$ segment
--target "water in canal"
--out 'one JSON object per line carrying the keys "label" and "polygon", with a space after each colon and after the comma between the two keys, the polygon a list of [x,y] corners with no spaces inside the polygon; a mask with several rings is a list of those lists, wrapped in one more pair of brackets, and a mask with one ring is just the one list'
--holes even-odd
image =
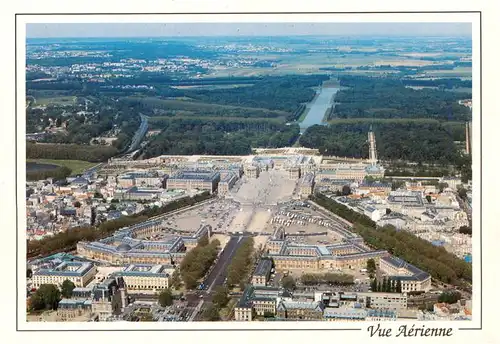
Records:
{"label": "water in canal", "polygon": [[322,121],[328,108],[332,106],[334,98],[334,96],[340,88],[329,87],[327,88],[321,88],[320,92],[312,101],[308,106],[309,110],[306,117],[300,124],[301,132],[303,132],[310,126],[318,124],[322,124]]}

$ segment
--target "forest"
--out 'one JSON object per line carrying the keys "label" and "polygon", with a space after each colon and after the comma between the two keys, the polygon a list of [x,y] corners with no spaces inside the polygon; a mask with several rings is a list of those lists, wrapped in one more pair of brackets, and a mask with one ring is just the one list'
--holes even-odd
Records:
{"label": "forest", "polygon": [[340,80],[341,90],[335,95],[335,102],[340,103],[335,106],[334,116],[338,118],[432,118],[445,120],[466,121],[471,119],[470,109],[462,105],[458,104],[458,100],[471,98],[471,93],[450,92],[433,89],[425,89],[417,90],[406,87],[404,82],[400,79],[363,77],[359,76],[342,76]]}
{"label": "forest", "polygon": [[448,129],[436,121],[419,120],[409,121],[400,120],[394,121],[372,121],[361,120],[360,121],[338,122],[334,121],[327,126],[314,125],[308,128],[300,138],[300,145],[309,148],[318,148],[321,154],[327,155],[348,156],[360,158],[367,158],[368,152],[367,134],[372,126],[376,136],[376,141],[379,159],[384,160],[399,160],[417,162],[433,162],[448,165],[457,163],[461,156]]}
{"label": "forest", "polygon": [[147,158],[163,154],[186,155],[198,154],[221,155],[250,155],[252,147],[264,147],[275,148],[293,145],[299,135],[299,125],[285,125],[278,122],[261,119],[256,120],[238,119],[215,119],[193,118],[173,118],[162,122],[165,127],[162,133],[152,139],[140,152],[144,158]]}
{"label": "forest", "polygon": [[194,289],[198,284],[198,280],[204,276],[208,271],[217,257],[219,250],[220,243],[219,240],[215,239],[210,243],[206,235],[204,238],[200,239],[196,247],[189,251],[181,262],[180,269],[180,274],[186,288],[189,289]]}
{"label": "forest", "polygon": [[83,161],[96,162],[102,162],[106,161],[111,157],[117,154],[117,148],[106,146],[91,146],[67,144],[41,144],[26,142],[26,159],[45,159],[68,160],[75,159],[75,157]]}
{"label": "forest", "polygon": [[27,171],[26,174],[26,180],[29,181],[44,180],[48,178],[52,178],[55,180],[60,180],[64,179],[70,175],[72,171],[67,167],[63,166],[59,166],[56,168],[48,170],[36,171]]}
{"label": "forest", "polygon": [[242,106],[294,112],[301,103],[308,102],[313,99],[315,92],[312,87],[321,85],[322,82],[329,78],[325,75],[288,75],[277,78],[265,78],[248,87],[242,87],[230,89],[200,90],[193,91],[187,90],[184,92],[187,97],[205,102],[217,104]]}

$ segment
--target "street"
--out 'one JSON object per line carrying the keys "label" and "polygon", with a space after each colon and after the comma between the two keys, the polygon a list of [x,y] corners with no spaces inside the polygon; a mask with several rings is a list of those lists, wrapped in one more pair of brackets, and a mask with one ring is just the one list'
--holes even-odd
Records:
{"label": "street", "polygon": [[187,305],[185,314],[189,321],[193,321],[198,320],[197,317],[204,306],[211,304],[215,287],[225,284],[223,283],[227,275],[227,269],[232,260],[235,253],[242,243],[244,236],[232,236],[228,243],[226,245],[223,252],[220,255],[216,263],[210,271],[204,281],[205,290],[201,290],[188,292],[186,295]]}

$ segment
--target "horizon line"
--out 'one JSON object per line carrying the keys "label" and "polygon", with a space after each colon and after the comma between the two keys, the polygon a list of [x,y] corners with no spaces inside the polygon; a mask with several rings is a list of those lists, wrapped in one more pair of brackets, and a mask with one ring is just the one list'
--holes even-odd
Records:
{"label": "horizon line", "polygon": [[123,38],[121,39],[140,38],[202,38],[217,37],[240,38],[278,37],[352,37],[361,37],[384,38],[406,38],[410,37],[417,38],[466,38],[472,40],[472,36],[460,34],[458,35],[441,35],[421,34],[417,35],[411,34],[397,34],[393,35],[389,34],[384,35],[376,34],[361,34],[357,33],[352,35],[318,34],[296,34],[292,35],[278,34],[272,34],[266,35],[262,34],[256,35],[236,35],[232,34],[228,35],[221,35],[217,34],[211,35],[174,35],[168,36],[164,35],[160,36],[152,36],[148,35],[140,36],[69,36],[47,37],[30,37],[26,36],[26,39],[86,39],[91,38],[110,39]]}

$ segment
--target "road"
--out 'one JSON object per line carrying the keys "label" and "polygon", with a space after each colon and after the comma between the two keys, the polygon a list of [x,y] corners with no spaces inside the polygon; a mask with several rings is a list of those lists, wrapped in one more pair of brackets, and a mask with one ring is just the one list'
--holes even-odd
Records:
{"label": "road", "polygon": [[454,193],[459,204],[460,208],[466,212],[469,224],[469,226],[472,226],[472,209],[467,199],[465,201],[459,196],[457,192],[454,192]]}
{"label": "road", "polygon": [[141,119],[141,123],[140,126],[136,132],[133,137],[130,145],[126,152],[127,153],[129,153],[137,149],[147,131],[148,127],[148,122],[147,117],[141,114],[140,115]]}
{"label": "road", "polygon": [[100,163],[82,172],[82,176],[85,178],[89,177],[104,164],[102,163]]}
{"label": "road", "polygon": [[205,290],[190,292],[188,292],[186,296],[187,304],[187,310],[186,315],[190,321],[195,321],[203,306],[210,305],[213,297],[214,291],[217,286],[223,285],[227,274],[227,269],[233,258],[237,250],[243,242],[244,235],[240,235],[236,236],[232,236],[217,260],[217,261],[204,280]]}
{"label": "road", "polygon": [[222,285],[227,275],[227,269],[236,251],[242,243],[243,236],[232,236],[219,257],[216,264],[209,273],[207,277],[204,282],[205,287],[210,294],[214,287]]}

